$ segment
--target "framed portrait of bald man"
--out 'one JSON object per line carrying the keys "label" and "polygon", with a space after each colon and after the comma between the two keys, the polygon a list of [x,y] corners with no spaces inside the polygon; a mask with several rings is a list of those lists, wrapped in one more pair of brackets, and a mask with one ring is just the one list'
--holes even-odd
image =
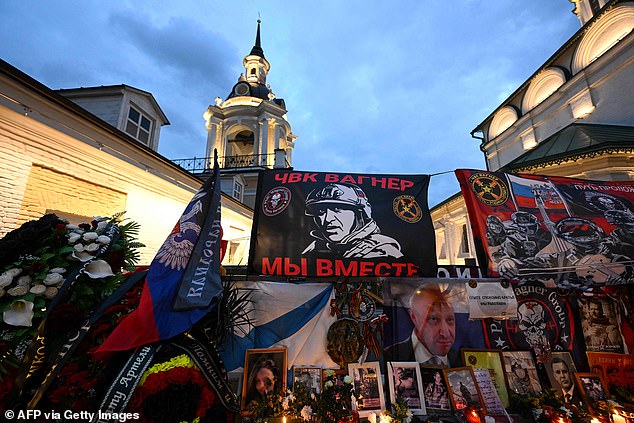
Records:
{"label": "framed portrait of bald man", "polygon": [[550,354],[550,359],[544,363],[545,368],[552,388],[555,389],[565,402],[577,401],[581,400],[580,394],[574,383],[574,375],[577,370],[571,355],[569,352],[554,352]]}

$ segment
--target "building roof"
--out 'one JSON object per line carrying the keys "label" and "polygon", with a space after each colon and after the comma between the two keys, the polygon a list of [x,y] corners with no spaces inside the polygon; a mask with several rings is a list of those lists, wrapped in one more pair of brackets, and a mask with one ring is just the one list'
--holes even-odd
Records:
{"label": "building roof", "polygon": [[[170,160],[129,135],[96,116],[62,95],[57,91],[51,89],[13,66],[0,58],[0,76],[5,76],[23,86],[27,89],[37,94],[43,99],[51,102],[55,104],[74,115],[86,121],[117,138],[125,141],[133,148],[159,161],[165,165],[177,171],[188,178],[200,181],[200,179],[180,167]],[[18,100],[5,96],[8,100],[27,108],[32,109],[32,105],[22,103]]]}
{"label": "building roof", "polygon": [[169,125],[170,123],[167,117],[164,113],[153,95],[149,92],[124,84],[117,85],[100,86],[90,87],[84,87],[53,90],[64,96],[69,98],[78,97],[91,97],[97,95],[104,95],[121,94],[125,91],[133,92],[139,95],[147,97],[150,102],[164,122],[164,125]]}
{"label": "building roof", "polygon": [[503,167],[499,171],[514,171],[537,166],[542,167],[584,157],[595,156],[599,154],[628,150],[634,150],[634,126],[626,126],[595,124],[573,123],[542,141],[537,147],[528,151]]}
{"label": "building roof", "polygon": [[[575,47],[582,37],[589,29],[592,25],[618,3],[626,0],[608,0],[604,5],[601,10],[597,13],[570,38],[541,66],[521,85],[499,105],[479,124],[471,131],[472,138],[480,139],[480,137],[473,136],[475,132],[482,131],[485,127],[486,123],[493,119],[496,113],[505,106],[510,105],[513,98],[517,96],[525,90],[530,84],[533,78],[546,68],[557,65],[557,60],[567,52]],[[481,140],[481,149],[484,145],[485,141]]]}
{"label": "building roof", "polygon": [[250,53],[250,55],[255,55],[260,57],[265,58],[264,55],[263,49],[261,48],[260,37],[260,26],[261,22],[258,18],[257,25],[257,30],[255,44]]}

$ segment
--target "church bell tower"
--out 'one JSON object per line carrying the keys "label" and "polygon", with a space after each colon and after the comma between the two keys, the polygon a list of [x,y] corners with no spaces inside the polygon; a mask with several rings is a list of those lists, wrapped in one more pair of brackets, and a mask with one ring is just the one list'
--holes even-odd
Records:
{"label": "church bell tower", "polygon": [[237,82],[223,101],[220,97],[215,99],[215,104],[208,107],[203,116],[206,121],[207,136],[206,157],[213,157],[213,150],[217,148],[221,170],[222,190],[236,199],[253,208],[258,170],[270,168],[289,168],[292,164],[292,153],[296,136],[292,134],[291,127],[286,118],[287,109],[284,100],[276,97],[267,81],[270,65],[265,57],[261,44],[260,31],[261,21],[258,19],[255,44],[243,61],[245,72],[240,75]]}

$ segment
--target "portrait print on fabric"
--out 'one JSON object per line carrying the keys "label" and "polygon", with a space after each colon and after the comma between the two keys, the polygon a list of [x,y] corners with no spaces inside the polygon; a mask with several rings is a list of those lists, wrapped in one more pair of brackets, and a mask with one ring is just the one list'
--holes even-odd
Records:
{"label": "portrait print on fabric", "polygon": [[335,277],[380,277],[395,276],[406,277],[435,275],[435,238],[427,203],[428,175],[370,175],[288,171],[265,171],[260,175],[249,259],[250,270],[258,274],[286,276]]}

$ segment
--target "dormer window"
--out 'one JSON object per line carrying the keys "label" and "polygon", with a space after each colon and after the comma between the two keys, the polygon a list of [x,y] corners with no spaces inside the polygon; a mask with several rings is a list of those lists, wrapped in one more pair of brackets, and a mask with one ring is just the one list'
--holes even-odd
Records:
{"label": "dormer window", "polygon": [[232,197],[241,202],[242,202],[243,196],[242,198],[243,192],[243,184],[239,181],[234,179],[233,184],[233,186]]}
{"label": "dormer window", "polygon": [[152,125],[152,121],[138,109],[132,106],[130,106],[125,130],[128,134],[149,146]]}

